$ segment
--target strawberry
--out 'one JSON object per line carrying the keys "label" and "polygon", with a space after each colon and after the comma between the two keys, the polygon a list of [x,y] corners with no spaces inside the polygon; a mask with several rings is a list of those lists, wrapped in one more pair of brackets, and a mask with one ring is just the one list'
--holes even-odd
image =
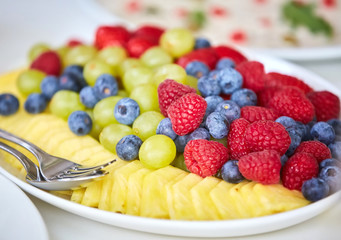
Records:
{"label": "strawberry", "polygon": [[259,106],[246,106],[241,108],[241,117],[246,119],[247,120],[252,123],[253,122],[261,120],[273,120],[273,121],[279,116],[271,109]]}
{"label": "strawberry", "polygon": [[255,61],[245,61],[236,66],[236,70],[243,76],[243,86],[244,88],[248,88],[256,92],[256,93],[260,91],[264,88],[265,84],[264,73],[264,66],[262,63]]}
{"label": "strawberry", "polygon": [[184,159],[187,169],[191,172],[203,177],[211,176],[217,173],[217,172],[223,165],[228,159],[228,151],[226,147],[221,143],[214,141],[210,141],[203,139],[199,139],[195,140],[192,140],[188,142],[185,148],[184,153]]}
{"label": "strawberry", "polygon": [[332,93],[328,91],[315,91],[307,94],[308,99],[309,99],[314,106],[315,108],[316,115],[317,121],[327,121],[334,118],[338,118],[340,113],[340,101],[339,97]]}
{"label": "strawberry", "polygon": [[290,157],[283,167],[281,175],[282,182],[285,187],[292,190],[294,189],[300,191],[302,186],[303,182],[317,176],[318,175],[319,167],[317,160],[310,154],[302,152],[299,152]]}
{"label": "strawberry", "polygon": [[130,38],[130,34],[128,30],[124,27],[120,26],[102,26],[97,29],[95,37],[95,46],[100,49],[110,46],[118,46],[125,47],[126,44]]}
{"label": "strawberry", "polygon": [[291,141],[290,137],[284,126],[280,123],[269,120],[261,120],[250,124],[245,133],[245,140],[251,151],[276,150],[282,156],[288,149],[290,145]]}
{"label": "strawberry", "polygon": [[330,158],[332,158],[331,152],[329,148],[323,143],[319,141],[311,140],[313,141],[307,141],[303,142],[296,148],[295,153],[299,153],[302,152],[310,154],[315,158],[318,162],[319,163],[325,159]]}
{"label": "strawberry", "polygon": [[195,93],[189,93],[182,96],[169,106],[167,112],[172,124],[173,129],[176,134],[182,136],[187,134],[193,131],[199,127],[202,121],[206,111],[207,104],[204,98]]}
{"label": "strawberry", "polygon": [[237,160],[241,157],[249,153],[250,151],[249,147],[248,146],[245,141],[245,134],[246,130],[250,124],[246,119],[242,118],[238,118],[231,123],[229,131],[227,138],[227,144],[231,158],[231,159],[235,159]]}
{"label": "strawberry", "polygon": [[211,48],[202,48],[193,51],[181,57],[177,60],[177,64],[178,64],[184,68],[186,68],[187,64],[195,60],[200,61],[206,64],[210,69],[214,69],[217,62],[219,58],[215,51]]}
{"label": "strawberry", "polygon": [[241,53],[235,49],[232,48],[227,46],[221,45],[220,46],[214,47],[214,49],[216,53],[219,57],[219,59],[224,58],[229,58],[237,65],[245,61],[247,61],[247,58]]}
{"label": "strawberry", "polygon": [[134,39],[135,37],[142,38],[149,40],[150,42],[154,44],[158,44],[160,38],[164,31],[164,29],[159,27],[149,25],[145,25],[136,29],[136,31],[134,31],[133,35]]}
{"label": "strawberry", "polygon": [[162,114],[166,117],[168,117],[167,110],[170,105],[176,100],[182,96],[188,93],[196,93],[195,89],[170,79],[165,79],[158,87],[158,95],[159,107]]}
{"label": "strawberry", "polygon": [[58,76],[60,73],[62,65],[61,62],[59,55],[56,52],[52,51],[46,51],[48,52],[44,52],[37,57],[30,65],[30,69],[35,69],[43,72],[47,74],[47,75],[51,75]]}
{"label": "strawberry", "polygon": [[134,37],[129,40],[126,46],[128,52],[131,57],[138,58],[148,49],[153,46],[155,46],[155,44],[149,40],[145,38],[138,37]]}
{"label": "strawberry", "polygon": [[238,162],[238,166],[241,173],[246,179],[258,182],[264,184],[274,184],[279,183],[280,179],[281,163],[280,156],[278,152],[274,150],[262,150],[264,151],[250,153],[240,158]]}

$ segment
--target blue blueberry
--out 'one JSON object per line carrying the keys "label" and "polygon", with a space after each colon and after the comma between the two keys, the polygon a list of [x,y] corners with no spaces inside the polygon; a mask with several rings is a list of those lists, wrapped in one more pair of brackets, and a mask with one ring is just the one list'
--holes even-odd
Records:
{"label": "blue blueberry", "polygon": [[218,96],[209,96],[205,98],[205,100],[207,104],[207,106],[204,119],[206,119],[207,116],[214,111],[215,111],[216,108],[218,104],[224,101],[222,97]]}
{"label": "blue blueberry", "polygon": [[182,136],[177,136],[174,140],[174,142],[176,146],[177,152],[182,153],[184,152],[185,147],[187,144],[189,140],[189,135],[186,135]]}
{"label": "blue blueberry", "polygon": [[298,121],[296,121],[296,126],[297,130],[301,133],[302,137],[302,141],[306,141],[311,140],[313,139],[310,133],[311,128],[309,124],[304,124]]}
{"label": "blue blueberry", "polygon": [[139,115],[140,113],[140,108],[137,102],[134,100],[130,98],[121,98],[117,103],[114,109],[114,115],[117,121],[122,124],[131,125]]}
{"label": "blue blueberry", "polygon": [[227,135],[229,131],[229,124],[225,117],[219,112],[212,112],[207,118],[205,123],[206,127],[213,138],[217,139],[221,139],[227,136]]}
{"label": "blue blueberry", "polygon": [[335,166],[328,166],[321,169],[319,174],[318,177],[324,180],[328,183],[330,190],[331,193],[333,193],[341,189],[341,170],[339,167]]}
{"label": "blue blueberry", "polygon": [[328,145],[334,141],[335,137],[335,132],[332,126],[325,122],[317,122],[317,123],[313,125],[310,131],[311,135],[314,139],[318,140]]}
{"label": "blue blueberry", "polygon": [[156,134],[160,134],[165,135],[169,137],[173,140],[177,137],[177,135],[174,131],[172,127],[172,124],[170,118],[163,118],[165,119],[161,120],[157,127],[156,132]]}
{"label": "blue blueberry", "polygon": [[33,93],[29,95],[24,104],[24,107],[27,112],[33,114],[41,113],[42,112],[46,109],[48,101],[42,94],[34,93]]}
{"label": "blue blueberry", "polygon": [[60,89],[65,90],[69,90],[73,91],[78,92],[81,90],[81,86],[79,84],[78,80],[76,76],[72,74],[62,74],[59,78],[59,85]]}
{"label": "blue blueberry", "polygon": [[278,118],[274,121],[277,122],[283,125],[286,129],[295,128],[297,124],[296,125],[296,121],[292,118],[287,116],[282,116]]}
{"label": "blue blueberry", "polygon": [[138,158],[139,150],[142,144],[142,141],[138,136],[134,135],[128,135],[124,137],[117,143],[116,148],[116,152],[119,158],[126,161],[130,161]]}
{"label": "blue blueberry", "polygon": [[49,100],[52,98],[55,93],[61,89],[60,85],[59,84],[59,79],[55,76],[46,76],[42,81],[40,85],[40,87],[42,95]]}
{"label": "blue blueberry", "polygon": [[236,160],[228,160],[222,167],[220,173],[223,180],[230,183],[238,183],[244,180],[245,179],[241,173],[240,172],[238,166],[238,161]]}
{"label": "blue blueberry", "polygon": [[309,180],[308,180],[303,183],[302,188],[301,190],[303,195],[306,199],[310,201],[315,202],[324,198],[329,195],[329,186],[327,182],[322,179],[318,178],[313,178]]}
{"label": "blue blueberry", "polygon": [[241,88],[243,83],[243,78],[241,74],[233,68],[227,68],[220,70],[218,74],[217,79],[221,88],[222,93],[227,94],[231,94],[235,91]]}
{"label": "blue blueberry", "polygon": [[200,61],[193,61],[187,64],[185,69],[187,74],[193,76],[197,78],[208,75],[210,71],[209,67],[204,63]]}
{"label": "blue blueberry", "polygon": [[188,137],[188,141],[193,140],[199,139],[203,139],[210,140],[210,134],[207,129],[200,127],[198,128],[191,133],[190,133]]}
{"label": "blue blueberry", "polygon": [[334,158],[327,158],[329,159],[324,159],[324,160],[320,162],[319,167],[320,169],[324,168],[328,166],[336,166],[340,168],[341,168],[341,161]]}
{"label": "blue blueberry", "polygon": [[216,80],[218,76],[219,70],[213,70],[209,72],[208,77],[209,77]]}
{"label": "blue blueberry", "polygon": [[219,70],[227,68],[234,68],[235,66],[235,64],[233,60],[229,58],[225,57],[224,57],[220,59],[217,63],[215,67],[215,69]]}
{"label": "blue blueberry", "polygon": [[71,113],[68,118],[68,125],[70,130],[75,134],[79,136],[82,136],[87,134],[91,131],[93,123],[92,124],[92,120],[88,113],[87,113],[84,111],[75,111]]}
{"label": "blue blueberry", "polygon": [[238,118],[240,118],[241,110],[240,112],[240,108],[234,101],[228,100],[226,100],[218,104],[215,110],[215,111],[220,112],[224,117],[225,115],[226,120],[230,123],[234,120]]}
{"label": "blue blueberry", "polygon": [[63,74],[69,74],[74,75],[75,79],[76,78],[79,85],[82,88],[88,85],[84,78],[83,73],[83,67],[78,65],[69,65],[64,69]]}
{"label": "blue blueberry", "polygon": [[83,87],[79,94],[80,98],[80,100],[85,107],[90,108],[90,109],[94,107],[99,101],[100,100],[95,93],[93,87],[89,86],[85,86],[87,87]]}
{"label": "blue blueberry", "polygon": [[293,154],[296,149],[300,144],[302,139],[302,135],[301,134],[297,129],[293,128],[289,129],[287,129],[287,133],[288,132],[291,139],[291,142],[289,147],[287,151],[286,150],[286,155],[290,156],[293,155]]}
{"label": "blue blueberry", "polygon": [[211,77],[207,76],[202,76],[204,77],[199,78],[198,83],[197,82],[198,89],[202,96],[204,97],[216,95],[216,96],[220,95],[221,91],[221,88],[218,81],[215,79]]}
{"label": "blue blueberry", "polygon": [[341,141],[335,141],[335,142],[328,145],[329,150],[330,149],[332,157],[336,159],[341,160]]}
{"label": "blue blueberry", "polygon": [[246,106],[256,106],[257,104],[257,96],[255,92],[249,89],[243,88],[245,89],[240,89],[233,92],[231,96],[231,100],[235,102],[239,105],[240,108]]}
{"label": "blue blueberry", "polygon": [[336,135],[341,135],[341,120],[337,119],[331,119],[327,121],[328,124],[332,126]]}
{"label": "blue blueberry", "polygon": [[285,154],[283,155],[282,155],[280,159],[282,167],[283,166],[285,165],[285,164],[288,160],[289,159],[287,155]]}
{"label": "blue blueberry", "polygon": [[200,37],[199,37],[195,39],[195,44],[194,49],[208,48],[212,46],[211,45],[208,39]]}
{"label": "blue blueberry", "polygon": [[17,112],[19,108],[19,101],[17,97],[12,94],[8,93],[2,93],[4,94],[0,94],[0,115],[4,116],[8,116],[13,114]]}
{"label": "blue blueberry", "polygon": [[118,92],[118,84],[116,78],[109,74],[101,74],[97,79],[94,86],[94,90],[96,95],[99,99],[103,99],[110,96],[116,96]]}

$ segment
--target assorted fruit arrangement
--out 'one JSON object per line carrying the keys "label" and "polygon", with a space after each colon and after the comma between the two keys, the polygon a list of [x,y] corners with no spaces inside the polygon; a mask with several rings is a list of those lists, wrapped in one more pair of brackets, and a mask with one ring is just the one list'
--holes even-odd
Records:
{"label": "assorted fruit arrangement", "polygon": [[[117,157],[117,162],[108,167],[109,175],[71,191],[71,200],[89,206],[116,212],[149,217],[194,220],[230,219],[262,216],[298,208],[319,200],[339,190],[341,186],[341,139],[340,102],[339,97],[328,91],[315,90],[301,79],[277,72],[266,72],[262,63],[249,59],[242,53],[228,46],[212,46],[208,40],[194,37],[189,30],[179,28],[166,30],[153,26],[143,26],[131,31],[122,26],[102,26],[97,29],[93,46],[72,39],[63,47],[54,50],[44,44],[34,45],[29,53],[30,64],[28,68],[5,76],[0,79],[0,127],[29,140],[51,153],[62,156],[83,164],[95,165]],[[11,163],[20,168],[19,164],[8,158]]]}

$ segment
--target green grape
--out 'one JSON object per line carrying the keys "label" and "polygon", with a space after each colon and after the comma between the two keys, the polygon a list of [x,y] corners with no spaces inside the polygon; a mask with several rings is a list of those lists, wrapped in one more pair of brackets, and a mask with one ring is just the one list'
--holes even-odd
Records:
{"label": "green grape", "polygon": [[71,48],[67,46],[64,46],[60,47],[55,50],[59,56],[61,60],[63,67],[67,66],[66,63],[66,57],[68,53]]}
{"label": "green grape", "polygon": [[144,141],[148,138],[156,134],[156,130],[158,125],[161,120],[165,118],[160,112],[153,111],[149,111],[141,114],[137,117],[132,126],[134,134],[141,138],[142,141]]}
{"label": "green grape", "polygon": [[118,70],[118,65],[127,58],[127,53],[125,49],[121,47],[106,47],[98,52],[97,59],[103,60],[105,62],[109,65],[113,67],[115,71],[116,76],[117,76]]}
{"label": "green grape", "polygon": [[171,164],[173,166],[188,172],[190,172],[187,168],[187,167],[184,161],[184,156],[183,154],[179,154],[174,160]]}
{"label": "green grape", "polygon": [[133,58],[127,58],[119,64],[118,69],[118,74],[122,79],[126,71],[128,71],[130,69],[138,67],[142,67],[144,66],[143,62],[139,59]]}
{"label": "green grape", "polygon": [[91,136],[97,140],[99,140],[99,135],[101,132],[103,128],[96,123],[94,119],[93,111],[91,110],[86,110],[86,111],[89,115],[92,120],[92,128],[89,134]]}
{"label": "green grape", "polygon": [[195,39],[193,35],[189,30],[182,28],[175,28],[173,29],[168,30],[164,33],[163,33],[160,39],[160,46],[164,49],[172,56],[176,58],[178,58],[192,51],[194,47],[195,43]]}
{"label": "green grape", "polygon": [[186,82],[187,76],[186,72],[181,66],[171,63],[173,64],[166,64],[157,68],[154,73],[153,80],[155,85],[157,86],[163,81],[167,79],[172,79],[178,82],[183,84]]}
{"label": "green grape", "polygon": [[167,136],[163,135],[155,135],[150,137],[142,143],[139,152],[139,158],[142,164],[148,168],[157,169],[168,166],[174,159],[176,155],[176,148],[175,144],[172,139]]}
{"label": "green grape", "polygon": [[124,97],[122,98],[129,97],[129,95],[127,91],[123,90],[119,89],[121,90],[118,90],[118,92],[117,96]]}
{"label": "green grape", "polygon": [[108,150],[116,154],[116,146],[119,141],[125,136],[133,134],[132,130],[129,126],[121,124],[111,124],[103,128],[103,129],[99,136],[99,140],[102,145]]}
{"label": "green grape", "polygon": [[152,83],[153,81],[153,71],[150,69],[146,67],[135,67],[137,68],[132,68],[126,71],[123,77],[122,83],[127,92],[129,92],[133,91],[134,88],[140,85],[145,84]]}
{"label": "green grape", "polygon": [[185,81],[185,85],[189,86],[197,90],[197,93],[200,94],[200,93],[198,89],[197,82],[198,84],[198,79],[196,77],[189,75],[188,74]]}
{"label": "green grape", "polygon": [[61,90],[56,93],[53,96],[49,105],[49,109],[51,113],[65,120],[67,120],[70,114],[75,111],[80,110],[85,110],[85,106],[81,103],[80,98],[78,93],[68,90]]}
{"label": "green grape", "polygon": [[82,45],[77,45],[79,46],[72,47],[68,52],[65,58],[65,64],[68,65],[79,65],[83,66],[88,62],[93,59],[94,59],[97,54],[97,50],[94,46]]}
{"label": "green grape", "polygon": [[116,103],[123,97],[117,96],[113,96],[102,99],[94,106],[93,112],[95,123],[99,125],[101,127],[105,127],[109,125],[109,124],[118,123],[114,116],[114,110]]}
{"label": "green grape", "polygon": [[156,86],[153,84],[145,84],[137,87],[131,92],[129,97],[135,100],[138,104],[140,108],[141,113],[149,111],[160,111],[158,101],[158,95]]}
{"label": "green grape", "polygon": [[163,49],[160,47],[153,47],[151,48],[150,48],[144,52],[140,59],[147,67],[154,68],[161,66],[165,64],[168,64],[173,62],[173,60],[169,53],[168,53]]}
{"label": "green grape", "polygon": [[50,46],[44,43],[40,43],[33,45],[30,49],[28,53],[28,58],[29,62],[31,62],[37,58],[40,55],[45,52],[50,50],[51,49]]}
{"label": "green grape", "polygon": [[84,77],[86,81],[90,86],[94,86],[95,83],[98,77],[104,73],[114,75],[114,71],[112,67],[103,61],[102,60],[94,59],[85,64],[83,72]]}
{"label": "green grape", "polygon": [[46,74],[40,71],[32,69],[28,69],[30,70],[26,70],[19,75],[16,82],[18,90],[25,96],[27,96],[32,93],[39,93],[41,92],[40,85],[43,79],[45,78]]}
{"label": "green grape", "polygon": [[211,138],[212,141],[215,141],[221,143],[226,147],[227,147],[227,138],[226,137],[222,139],[219,139]]}

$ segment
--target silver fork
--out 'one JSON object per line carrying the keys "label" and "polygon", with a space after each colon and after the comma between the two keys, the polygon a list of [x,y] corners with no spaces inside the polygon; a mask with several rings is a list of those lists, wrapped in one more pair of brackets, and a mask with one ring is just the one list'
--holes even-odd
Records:
{"label": "silver fork", "polygon": [[71,178],[80,177],[100,170],[106,167],[116,161],[116,159],[110,161],[106,163],[91,167],[78,164],[69,160],[51,155],[47,153],[37,146],[27,141],[4,130],[0,129],[0,138],[2,138],[17,144],[23,147],[32,153],[37,159],[39,163],[39,167],[41,175],[47,180]]}

